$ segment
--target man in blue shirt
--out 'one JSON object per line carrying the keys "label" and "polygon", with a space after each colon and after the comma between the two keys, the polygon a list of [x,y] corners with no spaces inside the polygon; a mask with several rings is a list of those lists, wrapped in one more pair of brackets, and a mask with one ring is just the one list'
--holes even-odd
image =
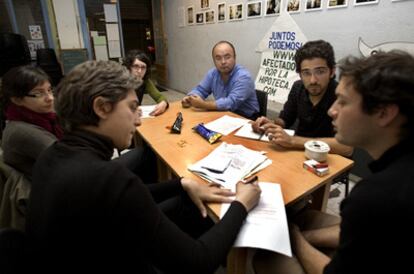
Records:
{"label": "man in blue shirt", "polygon": [[[236,59],[236,55],[234,47],[229,41],[220,41],[212,48],[212,56],[216,68],[210,69],[204,79],[190,92],[182,100],[183,107],[190,107],[190,106],[207,110],[229,110],[247,118],[255,120],[259,115],[259,106],[255,91],[254,83],[248,71],[241,66],[235,64]],[[205,100],[212,92],[215,100]]]}

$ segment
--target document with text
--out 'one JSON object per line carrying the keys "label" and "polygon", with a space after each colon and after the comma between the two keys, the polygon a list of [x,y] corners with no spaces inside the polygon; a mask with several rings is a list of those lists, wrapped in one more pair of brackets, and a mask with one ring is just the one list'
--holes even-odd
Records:
{"label": "document with text", "polygon": [[[262,191],[259,203],[254,209],[250,211],[242,227],[234,244],[235,247],[248,247],[264,249],[283,254],[292,257],[289,233],[285,209],[280,184],[264,182],[260,182],[259,185]],[[230,204],[222,204],[221,209],[221,219],[229,208]]]}
{"label": "document with text", "polygon": [[188,169],[202,178],[210,182],[214,182],[220,184],[225,187],[234,190],[236,183],[244,178],[248,177],[270,165],[273,162],[260,152],[249,149],[241,145],[228,144],[225,141],[208,155],[195,163],[188,166]]}
{"label": "document with text", "polygon": [[215,120],[204,125],[207,128],[213,131],[218,132],[224,135],[227,135],[245,124],[249,122],[249,120],[244,118],[238,118],[226,115],[223,115],[223,116]]}

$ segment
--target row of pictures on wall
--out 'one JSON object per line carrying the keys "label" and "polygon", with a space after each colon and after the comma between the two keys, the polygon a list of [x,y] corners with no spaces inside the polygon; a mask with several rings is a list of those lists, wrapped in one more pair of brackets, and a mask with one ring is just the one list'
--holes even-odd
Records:
{"label": "row of pictures on wall", "polygon": [[[225,22],[226,20],[231,21],[241,20],[245,17],[250,18],[255,18],[265,16],[272,16],[280,14],[281,4],[281,0],[265,0],[263,1],[250,1],[245,4],[241,3],[235,4],[228,4],[226,10],[226,3],[224,2],[217,4],[217,22]],[[216,11],[210,8],[209,0],[200,0],[201,9],[210,9],[205,11],[195,12],[194,6],[187,6],[187,25],[210,23],[216,23]],[[322,0],[305,0],[305,11],[313,11],[322,9]],[[286,10],[290,13],[296,13],[300,12],[300,8],[301,0],[287,0]],[[327,0],[327,9],[343,8],[348,6],[348,0],[332,0]],[[353,2],[355,6],[374,4],[378,4],[379,0],[349,0]],[[395,2],[400,0],[391,0]],[[244,6],[246,10],[244,13]]]}

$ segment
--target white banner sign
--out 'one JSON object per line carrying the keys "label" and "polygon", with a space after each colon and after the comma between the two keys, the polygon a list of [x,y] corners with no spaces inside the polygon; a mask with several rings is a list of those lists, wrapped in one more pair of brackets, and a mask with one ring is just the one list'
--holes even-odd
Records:
{"label": "white banner sign", "polygon": [[287,99],[290,90],[293,84],[299,77],[296,71],[296,66],[294,58],[296,52],[307,40],[305,36],[292,18],[288,13],[283,12],[275,21],[260,43],[256,50],[262,53],[260,68],[256,78],[255,85],[256,89],[269,93],[269,100],[275,101],[281,103],[285,103]]}

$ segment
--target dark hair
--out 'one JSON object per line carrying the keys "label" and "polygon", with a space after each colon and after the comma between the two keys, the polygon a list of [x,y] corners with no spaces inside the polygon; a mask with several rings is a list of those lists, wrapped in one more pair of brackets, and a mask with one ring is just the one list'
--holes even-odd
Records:
{"label": "dark hair", "polygon": [[141,80],[137,79],[124,67],[118,63],[113,61],[88,61],[74,67],[60,83],[57,87],[56,92],[55,106],[57,114],[65,130],[71,131],[83,125],[97,125],[100,119],[93,110],[93,102],[96,97],[100,96],[105,98],[113,106],[126,97],[129,90],[134,90],[141,84]]}
{"label": "dark hair", "polygon": [[127,52],[126,56],[123,60],[123,65],[127,67],[129,71],[131,68],[136,59],[138,59],[140,61],[145,63],[147,67],[146,72],[143,78],[144,80],[148,79],[150,75],[151,61],[147,54],[144,52],[140,50],[131,50]]}
{"label": "dark hair", "polygon": [[400,113],[406,117],[407,121],[404,126],[408,131],[409,135],[413,135],[414,129],[413,121],[414,115],[414,57],[406,52],[396,50],[388,52],[380,52],[367,58],[362,58],[348,57],[339,65],[340,73],[340,77],[349,77],[351,85],[362,97],[362,110],[368,114],[372,114],[382,106],[390,104],[396,104],[399,108]]}
{"label": "dark hair", "polygon": [[328,67],[332,70],[335,65],[335,59],[333,47],[332,48],[331,44],[323,40],[317,40],[313,41],[310,41],[304,44],[302,47],[298,49],[295,55],[296,71],[298,74],[301,70],[301,64],[303,60],[307,59],[320,58],[326,60]]}
{"label": "dark hair", "polygon": [[21,98],[25,96],[34,88],[38,85],[50,80],[49,76],[40,68],[27,65],[23,66],[15,67],[11,69],[4,75],[2,79],[1,90],[1,106],[3,110],[7,107],[10,102],[10,98],[13,97]]}
{"label": "dark hair", "polygon": [[212,55],[214,58],[214,50],[218,45],[223,44],[227,44],[232,48],[234,55],[235,58],[236,56],[236,52],[234,47],[233,44],[228,41],[223,40],[218,42],[213,46],[212,51]]}

